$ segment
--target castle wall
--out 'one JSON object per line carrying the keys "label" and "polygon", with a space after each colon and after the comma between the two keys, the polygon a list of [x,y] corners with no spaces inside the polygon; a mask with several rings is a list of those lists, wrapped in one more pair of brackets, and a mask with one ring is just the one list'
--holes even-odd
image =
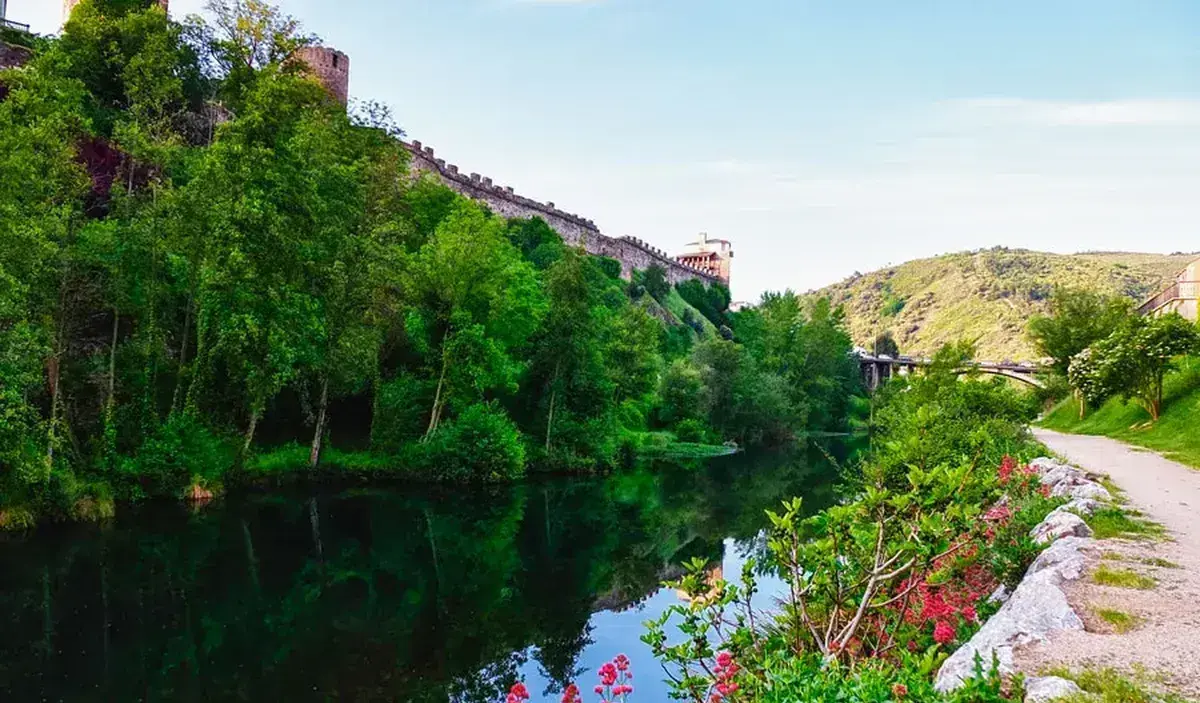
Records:
{"label": "castle wall", "polygon": [[21,66],[28,62],[32,55],[32,52],[24,47],[13,45],[0,41],[0,69],[12,68]]}
{"label": "castle wall", "polygon": [[433,174],[446,185],[457,192],[487,206],[492,212],[507,218],[525,218],[540,217],[570,245],[580,246],[590,254],[612,258],[620,262],[622,279],[631,280],[633,270],[643,270],[656,264],[665,270],[668,280],[673,284],[697,278],[707,284],[719,282],[717,277],[677,261],[664,251],[634,237],[611,237],[602,233],[593,221],[558,209],[553,202],[542,203],[516,194],[512,188],[495,184],[492,179],[475,173],[464,174],[454,165],[437,158],[433,149],[415,141],[406,145],[413,157],[412,166],[414,170]]}

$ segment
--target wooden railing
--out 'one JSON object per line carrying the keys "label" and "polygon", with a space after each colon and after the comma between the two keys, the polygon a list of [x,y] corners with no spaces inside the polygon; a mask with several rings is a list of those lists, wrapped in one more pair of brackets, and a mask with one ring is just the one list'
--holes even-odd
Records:
{"label": "wooden railing", "polygon": [[1162,308],[1172,301],[1179,300],[1190,300],[1200,298],[1200,281],[1180,281],[1174,283],[1141,305],[1138,309],[1139,314],[1148,315]]}

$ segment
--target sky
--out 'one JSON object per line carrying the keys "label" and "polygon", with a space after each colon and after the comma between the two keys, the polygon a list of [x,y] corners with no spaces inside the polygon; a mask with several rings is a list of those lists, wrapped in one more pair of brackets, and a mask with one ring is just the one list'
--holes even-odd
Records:
{"label": "sky", "polygon": [[[1193,0],[401,0],[278,0],[281,8],[351,58],[351,96],[388,102],[409,136],[435,148],[439,157],[593,220],[610,236],[633,235],[675,252],[702,231],[734,242],[733,298],[753,301],[765,290],[818,288],[851,275],[916,258],[999,245],[1065,253],[1088,250],[1200,251],[1200,3]],[[57,31],[62,16],[59,0],[8,0],[8,16],[44,33]],[[202,0],[171,0],[174,17],[201,11]]]}

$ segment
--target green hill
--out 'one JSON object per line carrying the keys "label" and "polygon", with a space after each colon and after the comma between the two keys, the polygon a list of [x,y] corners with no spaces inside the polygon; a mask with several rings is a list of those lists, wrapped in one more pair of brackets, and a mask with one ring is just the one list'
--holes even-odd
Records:
{"label": "green hill", "polygon": [[1030,317],[1045,310],[1055,285],[1085,287],[1122,295],[1139,302],[1159,288],[1198,255],[1178,253],[1172,255],[1110,252],[1092,252],[1064,255],[1005,248],[997,248],[917,260],[866,274],[858,274],[815,293],[828,296],[846,309],[849,328],[856,343],[868,348],[877,334],[890,329],[903,354],[929,354],[943,344],[965,338],[976,340],[979,357],[992,360],[1028,360],[1036,356],[1024,333]]}

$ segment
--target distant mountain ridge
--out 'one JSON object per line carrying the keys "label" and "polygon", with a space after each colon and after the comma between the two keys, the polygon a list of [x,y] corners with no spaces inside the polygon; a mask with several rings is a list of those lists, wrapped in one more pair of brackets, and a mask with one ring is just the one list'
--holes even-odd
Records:
{"label": "distant mountain ridge", "polygon": [[831,297],[832,302],[845,308],[849,330],[856,344],[869,348],[876,335],[890,329],[903,354],[929,354],[945,343],[963,339],[976,340],[979,358],[993,360],[1030,360],[1037,357],[1024,332],[1030,318],[1045,311],[1055,285],[1066,285],[1122,295],[1137,303],[1151,295],[1200,254],[1194,253],[1155,254],[1118,252],[1088,252],[1066,255],[1000,247],[920,259],[865,274],[857,274],[812,294]]}

